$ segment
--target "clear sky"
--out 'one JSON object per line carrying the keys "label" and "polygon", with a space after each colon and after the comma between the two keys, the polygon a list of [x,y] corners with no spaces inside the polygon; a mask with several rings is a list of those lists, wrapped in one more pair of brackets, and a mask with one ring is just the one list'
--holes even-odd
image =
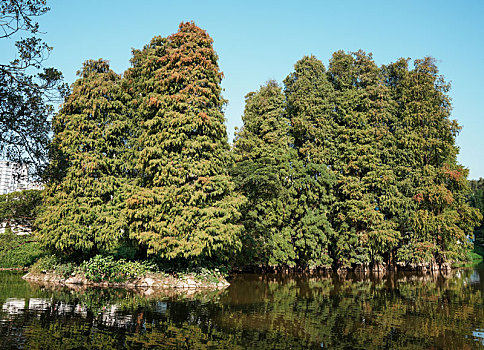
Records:
{"label": "clear sky", "polygon": [[[453,116],[464,128],[456,140],[460,148],[459,162],[470,169],[470,178],[484,177],[484,108],[480,107],[484,100],[484,88],[478,84],[484,81],[484,0],[448,1],[444,0],[406,1],[391,0],[315,1],[279,1],[249,0],[240,1],[110,0],[48,0],[51,11],[39,19],[44,40],[54,49],[47,63],[61,70],[70,85],[76,80],[75,73],[85,60],[102,58],[110,60],[112,69],[121,74],[130,66],[131,48],[141,48],[155,35],[167,36],[177,31],[180,22],[192,20],[212,36],[219,59],[219,64],[225,76],[223,83],[225,97],[230,101],[226,109],[227,127],[231,141],[235,125],[240,127],[245,95],[271,79],[281,82],[292,70],[294,63],[305,55],[314,54],[326,64],[335,50],[373,52],[376,64],[387,64],[402,57],[415,59],[430,55],[436,58],[440,71],[452,84]],[[15,48],[11,45],[5,48],[13,53]],[[2,47],[1,59],[8,54]]]}

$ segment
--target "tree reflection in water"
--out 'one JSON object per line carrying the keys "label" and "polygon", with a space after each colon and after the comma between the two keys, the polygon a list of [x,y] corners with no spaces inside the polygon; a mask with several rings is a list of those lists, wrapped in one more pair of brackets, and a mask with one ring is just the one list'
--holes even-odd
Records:
{"label": "tree reflection in water", "polygon": [[447,275],[424,273],[389,273],[385,275],[360,275],[356,274],[336,275],[239,275],[232,278],[230,287],[224,290],[185,294],[172,291],[153,292],[148,296],[138,292],[116,289],[72,289],[30,285],[20,279],[20,275],[12,273],[0,273],[0,301],[2,305],[0,329],[1,348],[58,349],[141,349],[146,348],[169,349],[296,349],[346,348],[350,349],[397,348],[409,349],[432,348],[467,349],[483,347],[484,321],[483,296],[484,269],[455,270]]}

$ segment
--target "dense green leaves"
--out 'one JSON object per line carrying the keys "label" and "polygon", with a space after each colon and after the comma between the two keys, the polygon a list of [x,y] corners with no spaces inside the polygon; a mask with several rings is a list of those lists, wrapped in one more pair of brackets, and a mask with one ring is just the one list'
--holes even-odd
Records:
{"label": "dense green leaves", "polygon": [[391,162],[394,140],[391,131],[394,116],[389,113],[390,102],[388,91],[382,81],[382,75],[371,56],[361,51],[349,54],[338,51],[332,57],[328,72],[329,79],[334,87],[335,110],[334,114],[335,126],[334,131],[335,156],[329,165],[337,177],[335,192],[337,199],[333,207],[333,224],[338,233],[335,242],[335,252],[341,265],[355,264],[360,265],[375,265],[389,259],[388,254],[396,243],[400,235],[393,220],[391,207],[398,201],[398,192],[395,187],[395,178]]}
{"label": "dense green leaves", "polygon": [[243,239],[243,244],[245,248],[241,254],[246,263],[285,264],[294,265],[296,257],[295,248],[292,243],[292,235],[289,228],[291,215],[294,205],[294,195],[291,184],[294,173],[291,163],[296,157],[294,149],[289,146],[292,141],[288,134],[289,122],[284,113],[284,96],[280,88],[274,81],[270,81],[258,91],[247,95],[245,111],[243,118],[244,126],[237,134],[234,149],[236,163],[232,171],[233,177],[238,189],[247,197],[247,201],[241,209],[245,229]]}
{"label": "dense green leaves", "polygon": [[227,172],[230,158],[222,108],[225,102],[222,97],[220,84],[222,75],[218,68],[216,55],[212,47],[212,40],[208,34],[191,23],[182,23],[178,32],[165,39],[156,37],[141,51],[134,51],[133,66],[126,74],[128,90],[133,97],[132,104],[133,115],[140,125],[136,142],[136,168],[139,173],[136,184],[132,188],[127,203],[126,213],[130,226],[130,237],[138,241],[148,254],[158,254],[164,258],[187,258],[198,259],[215,257],[224,259],[239,247],[239,227],[237,223],[239,199],[234,195],[232,182]]}
{"label": "dense green leaves", "polygon": [[[484,213],[484,179],[480,178],[479,180],[470,180],[469,183],[472,191],[469,196],[468,201],[469,205],[473,207],[478,209],[482,216]],[[484,223],[481,219],[480,225],[477,225],[475,233],[475,239],[476,243],[481,245],[484,244]]]}
{"label": "dense green leaves", "polygon": [[318,267],[378,269],[399,266],[432,267],[463,259],[474,227],[483,216],[466,203],[468,193],[467,170],[457,163],[455,138],[460,128],[450,117],[449,86],[440,75],[432,58],[416,60],[412,69],[405,58],[380,68],[366,52],[334,52],[327,68],[315,56],[302,57],[280,87],[274,80],[247,95],[242,128],[237,132],[232,153],[227,141],[220,84],[222,77],[210,36],[192,23],[182,23],[177,33],[166,37],[155,37],[142,50],[133,50],[132,67],[121,77],[112,72],[104,60],[87,61],[79,73],[80,77],[53,123],[54,133],[45,202],[38,224],[38,235],[44,246],[66,254],[94,255],[104,253],[160,259],[165,263],[198,265],[230,260],[236,264],[314,268]]}
{"label": "dense green leaves", "polygon": [[[388,66],[378,67],[371,56],[361,51],[350,53],[338,51],[331,58],[328,71],[316,57],[305,57],[296,63],[294,71],[284,81],[285,98],[270,99],[267,91],[278,91],[274,82],[247,96],[243,128],[236,138],[235,152],[239,157],[234,173],[237,184],[249,200],[243,216],[245,232],[256,253],[260,248],[265,254],[257,262],[275,261],[270,256],[278,256],[277,264],[287,264],[302,267],[321,266],[374,268],[378,269],[396,265],[405,266],[429,266],[462,259],[468,247],[468,237],[481,216],[464,201],[468,192],[466,169],[456,163],[455,137],[460,128],[450,117],[450,101],[447,95],[449,87],[440,76],[432,58],[416,60],[414,68],[410,70],[407,60],[402,59]],[[267,138],[269,128],[263,124],[271,125],[273,134],[284,134],[275,146],[273,139]],[[275,123],[269,124],[274,115],[285,121],[279,129]],[[287,250],[281,253],[273,242],[282,242]]]}
{"label": "dense green leaves", "polygon": [[333,122],[331,115],[334,105],[332,100],[333,90],[326,77],[324,65],[313,56],[303,58],[295,64],[294,71],[284,80],[287,105],[287,115],[292,127],[289,131],[293,138],[293,147],[296,151],[297,157],[291,161],[293,171],[292,178],[293,197],[295,202],[295,206],[291,214],[291,223],[292,239],[296,248],[298,265],[311,267],[322,266],[329,267],[333,261],[329,251],[329,245],[334,236],[334,232],[329,221],[330,204],[334,201],[331,193],[334,182],[334,177],[328,170],[327,165],[333,153],[332,135],[333,129]]}
{"label": "dense green leaves", "polygon": [[78,72],[80,79],[73,85],[72,93],[66,100],[61,110],[53,122],[54,134],[50,167],[51,180],[45,191],[44,205],[38,221],[38,238],[47,248],[67,254],[77,253],[93,255],[98,252],[117,248],[124,237],[124,226],[120,214],[125,202],[123,187],[126,171],[123,159],[127,133],[125,120],[124,106],[120,101],[119,76],[110,70],[107,62],[102,60],[94,61],[84,62],[82,70]]}
{"label": "dense green leaves", "polygon": [[42,194],[40,190],[24,190],[1,195],[0,196],[0,222],[5,223],[7,227],[13,228],[19,226],[30,229],[37,216],[42,204]]}
{"label": "dense green leaves", "polygon": [[406,198],[408,212],[401,210],[399,214],[402,227],[407,234],[403,238],[401,246],[396,252],[399,261],[419,263],[433,261],[440,262],[458,259],[468,247],[468,237],[472,236],[473,227],[480,221],[480,214],[466,203],[466,195],[470,192],[466,178],[469,171],[457,163],[456,158],[458,151],[455,141],[455,137],[460,129],[456,121],[450,119],[451,105],[447,93],[450,87],[438,73],[434,60],[429,57],[415,61],[413,70],[408,68],[408,61],[402,59],[386,67],[387,84],[390,88],[396,106],[393,111],[397,117],[394,133],[396,137],[396,155],[394,163],[400,190]]}

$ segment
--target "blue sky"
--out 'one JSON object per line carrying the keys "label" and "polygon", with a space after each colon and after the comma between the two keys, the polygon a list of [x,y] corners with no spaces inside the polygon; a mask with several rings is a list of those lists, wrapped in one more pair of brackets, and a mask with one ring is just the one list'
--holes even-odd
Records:
{"label": "blue sky", "polygon": [[[213,37],[221,69],[224,73],[224,97],[230,101],[226,109],[227,127],[231,141],[235,125],[240,127],[245,95],[271,79],[281,82],[292,70],[294,63],[305,55],[313,54],[327,64],[332,53],[337,50],[372,52],[377,64],[387,64],[401,57],[420,58],[428,55],[436,57],[440,71],[452,84],[453,116],[464,128],[456,140],[460,148],[459,162],[470,169],[470,178],[484,177],[484,109],[480,106],[484,99],[484,89],[480,84],[484,79],[484,1],[388,1],[355,0],[351,1],[251,1],[186,1],[140,0],[136,1],[112,0],[48,0],[51,11],[39,19],[44,38],[54,49],[47,63],[60,69],[69,85],[76,80],[75,73],[85,60],[101,58],[109,60],[113,69],[120,74],[128,68],[132,48],[141,48],[155,35],[166,36],[177,31],[180,22],[193,20]],[[14,54],[13,45],[2,46],[1,58],[5,57],[5,47]]]}

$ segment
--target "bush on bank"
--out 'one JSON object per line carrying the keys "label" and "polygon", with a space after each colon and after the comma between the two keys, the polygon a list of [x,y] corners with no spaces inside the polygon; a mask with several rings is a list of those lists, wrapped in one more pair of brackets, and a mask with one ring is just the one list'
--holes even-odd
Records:
{"label": "bush on bank", "polygon": [[167,271],[160,270],[160,266],[152,261],[131,261],[124,259],[117,259],[112,256],[97,255],[78,264],[68,261],[64,261],[54,255],[46,255],[37,260],[30,268],[30,272],[39,274],[46,273],[52,273],[67,278],[71,276],[81,275],[85,276],[87,280],[94,282],[124,282],[152,273],[158,274],[166,277],[170,275],[182,280],[190,276],[199,281],[204,281],[214,283],[227,275],[227,270],[222,268],[215,268],[211,269],[199,267],[200,268],[189,268]]}
{"label": "bush on bank", "polygon": [[45,273],[49,272],[66,277],[79,274],[84,274],[87,279],[94,282],[108,281],[111,282],[121,282],[141,276],[149,272],[157,272],[157,267],[153,264],[146,261],[128,261],[124,259],[115,260],[112,256],[107,256],[97,255],[88,260],[86,260],[79,264],[63,261],[54,255],[48,255],[39,259],[31,268],[31,272],[38,273]]}
{"label": "bush on bank", "polygon": [[4,234],[0,235],[0,268],[21,268],[28,267],[45,254],[45,252],[37,241],[33,240],[31,236],[27,235],[17,235],[8,229]]}

